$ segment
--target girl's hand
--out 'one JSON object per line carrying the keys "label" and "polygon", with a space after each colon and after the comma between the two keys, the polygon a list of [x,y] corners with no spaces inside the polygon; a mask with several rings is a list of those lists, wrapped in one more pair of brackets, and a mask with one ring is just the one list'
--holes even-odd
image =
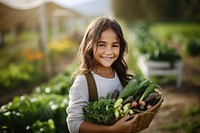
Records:
{"label": "girl's hand", "polygon": [[135,115],[135,117],[131,118],[131,116],[127,115],[129,116],[126,116],[122,118],[113,125],[112,124],[113,133],[130,133],[132,130],[132,126],[136,120],[138,116],[139,115]]}

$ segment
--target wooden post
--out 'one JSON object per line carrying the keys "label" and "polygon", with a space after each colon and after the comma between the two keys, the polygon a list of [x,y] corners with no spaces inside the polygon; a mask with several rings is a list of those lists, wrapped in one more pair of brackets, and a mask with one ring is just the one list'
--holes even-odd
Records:
{"label": "wooden post", "polygon": [[39,17],[40,25],[40,31],[41,35],[40,33],[41,37],[40,35],[41,42],[41,46],[43,47],[41,47],[43,52],[44,52],[45,56],[48,57],[47,54],[48,56],[47,48],[46,44],[47,46],[47,28],[46,19],[45,4],[43,3],[39,8],[39,15],[40,19]]}
{"label": "wooden post", "polygon": [[54,40],[58,40],[59,28],[59,22],[58,24],[59,20],[57,19],[59,19],[57,15],[53,14],[53,32]]}
{"label": "wooden post", "polygon": [[39,15],[40,31],[40,37],[41,49],[44,54],[45,68],[45,70],[47,74],[47,79],[50,75],[50,71],[51,73],[49,62],[48,56],[47,43],[47,26],[46,17],[45,2],[43,2],[39,8]]}

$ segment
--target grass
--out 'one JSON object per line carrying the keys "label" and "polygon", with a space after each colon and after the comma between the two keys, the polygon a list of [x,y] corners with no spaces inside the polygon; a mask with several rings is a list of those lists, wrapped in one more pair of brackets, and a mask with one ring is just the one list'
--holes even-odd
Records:
{"label": "grass", "polygon": [[178,41],[183,41],[183,42],[187,41],[188,37],[195,36],[196,36],[200,37],[200,24],[198,23],[155,23],[154,25],[153,23],[150,29],[150,32],[155,36],[162,40],[166,41],[170,39],[174,39]]}

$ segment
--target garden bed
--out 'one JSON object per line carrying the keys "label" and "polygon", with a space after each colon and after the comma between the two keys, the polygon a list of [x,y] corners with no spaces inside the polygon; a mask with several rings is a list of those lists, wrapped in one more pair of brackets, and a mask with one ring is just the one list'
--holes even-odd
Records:
{"label": "garden bed", "polygon": [[182,74],[182,70],[183,64],[181,60],[178,60],[172,64],[170,62],[166,61],[161,61],[149,60],[142,55],[141,54],[138,58],[137,64],[141,71],[143,75],[147,78],[149,78],[153,76],[167,76],[171,75],[176,77],[176,86],[179,88],[181,85]]}

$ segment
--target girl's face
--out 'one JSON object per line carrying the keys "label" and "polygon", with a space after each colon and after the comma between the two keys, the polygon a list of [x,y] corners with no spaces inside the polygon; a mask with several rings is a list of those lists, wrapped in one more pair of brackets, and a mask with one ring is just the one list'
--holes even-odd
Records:
{"label": "girl's face", "polygon": [[117,35],[113,30],[109,28],[110,29],[108,29],[101,33],[100,37],[98,41],[93,47],[93,51],[94,57],[97,62],[98,67],[111,67],[112,64],[116,61],[119,56],[120,50],[120,41]]}

